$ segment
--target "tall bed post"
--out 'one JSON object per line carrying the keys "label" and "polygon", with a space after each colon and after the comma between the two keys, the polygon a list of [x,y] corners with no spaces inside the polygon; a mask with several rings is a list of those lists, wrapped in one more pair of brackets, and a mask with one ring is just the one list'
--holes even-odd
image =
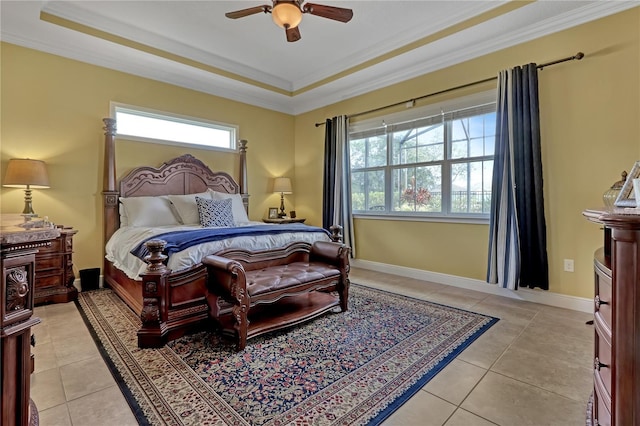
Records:
{"label": "tall bed post", "polygon": [[248,199],[249,197],[248,188],[247,171],[246,154],[248,140],[244,140],[239,140],[240,163],[239,178],[240,193],[242,196],[244,206],[248,215]]}
{"label": "tall bed post", "polygon": [[116,188],[115,150],[116,120],[111,118],[104,118],[105,142],[103,186],[104,222],[104,246],[118,228],[119,224],[118,199],[119,193]]}

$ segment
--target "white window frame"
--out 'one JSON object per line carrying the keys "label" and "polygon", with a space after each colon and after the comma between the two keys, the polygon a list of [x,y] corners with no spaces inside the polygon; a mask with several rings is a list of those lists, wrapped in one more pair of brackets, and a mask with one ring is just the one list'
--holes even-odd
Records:
{"label": "white window frame", "polygon": [[[484,105],[496,103],[496,90],[488,91],[431,104],[421,107],[408,109],[403,111],[358,121],[350,122],[349,135],[381,127],[382,123],[389,125],[399,124],[434,116],[443,113],[477,107]],[[385,211],[369,211],[357,210],[352,212],[353,216],[371,219],[409,221],[423,221],[488,224],[490,214],[438,212],[407,212],[389,211],[388,201],[385,201],[386,207]],[[398,165],[392,165],[389,158],[384,169],[391,170]],[[444,180],[448,179],[447,170],[443,170],[442,182],[444,190]],[[451,163],[467,161],[454,160],[445,158],[445,162]],[[385,180],[390,181],[392,177],[388,172]],[[389,181],[384,185],[389,189]],[[387,200],[390,198],[390,194],[386,194]],[[444,198],[450,196],[443,194]],[[387,152],[388,157],[392,154]],[[485,155],[484,159],[490,157]],[[449,183],[447,186],[450,192]]]}
{"label": "white window frame", "polygon": [[[225,151],[236,151],[239,131],[239,126],[205,119],[192,117],[161,111],[135,106],[112,102],[110,106],[112,118],[116,119],[116,138],[131,140],[141,142],[179,146],[198,149]],[[165,139],[151,135],[147,136],[124,134],[119,130],[117,116],[120,113],[129,114],[147,118],[155,119],[171,123],[175,123],[228,132],[228,146],[209,145],[202,143]]]}

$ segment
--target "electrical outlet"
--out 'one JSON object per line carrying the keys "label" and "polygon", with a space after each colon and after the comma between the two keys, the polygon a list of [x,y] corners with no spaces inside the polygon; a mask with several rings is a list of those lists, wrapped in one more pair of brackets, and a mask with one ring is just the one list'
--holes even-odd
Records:
{"label": "electrical outlet", "polygon": [[574,272],[574,260],[572,259],[564,259],[564,271],[569,272]]}

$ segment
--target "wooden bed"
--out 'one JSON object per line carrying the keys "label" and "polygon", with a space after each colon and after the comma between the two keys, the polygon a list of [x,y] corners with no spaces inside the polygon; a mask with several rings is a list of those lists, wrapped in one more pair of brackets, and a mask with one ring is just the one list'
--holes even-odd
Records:
{"label": "wooden bed", "polygon": [[[162,254],[163,244],[146,243],[150,255],[146,259],[146,271],[140,275],[142,281],[129,278],[123,271],[117,268],[105,257],[103,273],[106,286],[110,287],[128,306],[140,315],[142,325],[138,332],[138,347],[159,347],[196,327],[208,324],[210,308],[207,301],[207,269],[202,263],[174,272],[165,265],[166,256]],[[152,196],[197,194],[211,189],[217,192],[241,195],[245,211],[248,211],[248,202],[246,156],[247,141],[241,140],[239,144],[239,157],[240,167],[238,183],[225,172],[212,172],[204,163],[190,155],[185,155],[169,161],[159,167],[140,167],[133,170],[116,184],[115,146],[116,124],[115,119],[105,118],[105,158],[103,182],[104,220],[104,245],[120,227],[119,198]],[[331,229],[331,241],[341,241],[341,227],[336,226]],[[273,250],[274,256],[280,256],[287,250]],[[312,244],[307,244],[309,251]]]}
{"label": "wooden bed", "polygon": [[[105,259],[103,273],[105,282],[127,305],[140,315],[143,324],[138,332],[138,343],[140,347],[160,347],[168,341],[176,338],[208,319],[208,306],[206,298],[206,269],[201,263],[189,269],[172,273],[160,268],[148,270],[141,282],[131,279]],[[203,163],[190,155],[185,155],[165,163],[158,168],[142,167],[133,170],[116,185],[115,143],[116,123],[114,119],[105,118],[105,158],[103,182],[104,222],[104,244],[120,226],[119,197],[193,194],[205,191],[209,188],[217,192],[242,194],[244,207],[248,209],[246,162],[246,141],[242,140],[239,147],[240,175],[238,183],[227,173],[213,172]]]}

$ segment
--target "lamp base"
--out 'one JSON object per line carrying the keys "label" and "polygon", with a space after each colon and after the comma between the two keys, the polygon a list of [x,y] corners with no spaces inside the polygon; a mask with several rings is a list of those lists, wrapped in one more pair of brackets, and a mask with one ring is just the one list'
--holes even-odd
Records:
{"label": "lamp base", "polygon": [[23,213],[19,215],[23,217],[25,223],[30,221],[34,218],[38,217],[38,215],[34,213]]}
{"label": "lamp base", "polygon": [[286,216],[284,204],[284,200],[283,193],[281,193],[281,197],[280,212],[278,213],[278,217],[281,218],[287,217]]}
{"label": "lamp base", "polygon": [[32,191],[29,186],[28,184],[27,187],[24,191],[25,191],[25,195],[24,202],[25,202],[24,207],[22,214],[23,215],[30,215],[35,216],[35,214],[32,207]]}

